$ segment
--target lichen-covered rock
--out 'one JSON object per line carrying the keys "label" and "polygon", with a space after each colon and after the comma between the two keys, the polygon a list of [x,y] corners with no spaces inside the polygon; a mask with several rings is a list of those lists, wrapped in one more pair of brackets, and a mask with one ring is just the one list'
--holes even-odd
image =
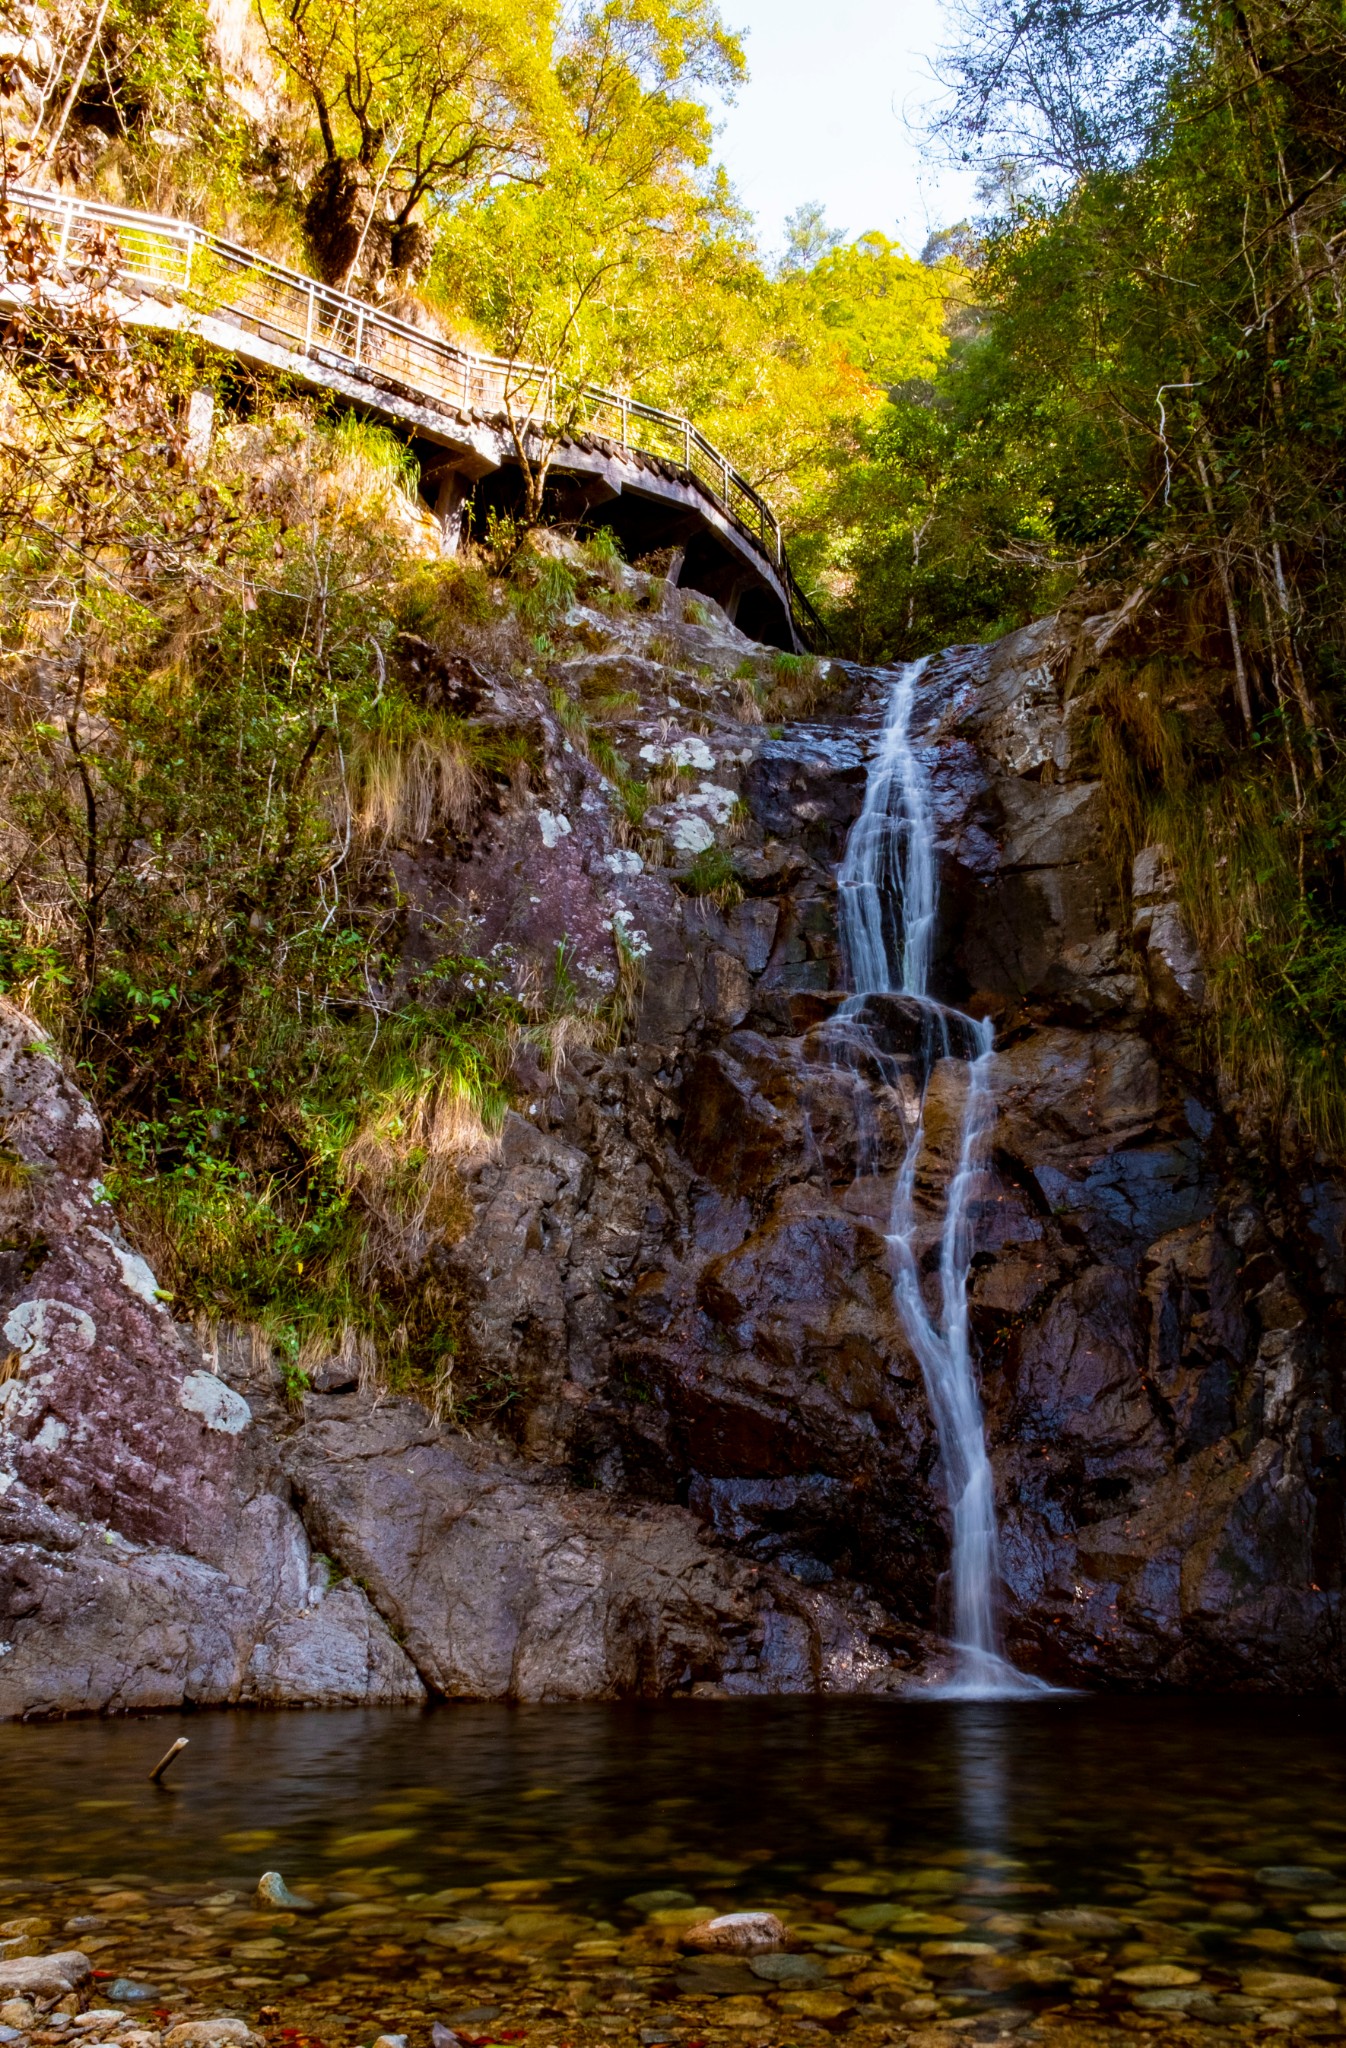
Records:
{"label": "lichen-covered rock", "polygon": [[423,1697],[416,1673],[362,1593],[350,1584],[329,1593],[279,1473],[273,1447],[256,1428],[246,1398],[213,1371],[190,1335],[175,1323],[146,1262],[127,1245],[98,1183],[102,1138],[96,1119],[29,1018],[0,1006],[0,1116],[6,1148],[17,1162],[0,1194],[0,1220],[10,1265],[0,1300],[0,1324],[8,1350],[0,1371],[0,1715],[126,1710],[234,1700],[369,1703]]}

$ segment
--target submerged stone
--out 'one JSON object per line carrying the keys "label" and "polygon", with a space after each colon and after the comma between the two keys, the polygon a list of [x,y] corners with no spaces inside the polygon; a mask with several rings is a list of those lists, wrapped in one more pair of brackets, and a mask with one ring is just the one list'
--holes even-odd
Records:
{"label": "submerged stone", "polygon": [[1172,1988],[1195,1985],[1201,1981],[1199,1972],[1178,1965],[1163,1963],[1137,1965],[1117,1972],[1115,1981],[1124,1985],[1147,1989]]}
{"label": "submerged stone", "polygon": [[837,1992],[803,1990],[787,1992],[776,2000],[779,2009],[784,2012],[813,2019],[827,2021],[838,2019],[852,2007],[853,2001]]}
{"label": "submerged stone", "polygon": [[1069,1932],[1092,1938],[1105,1939],[1119,1939],[1125,1931],[1127,1923],[1109,1913],[1091,1908],[1058,1908],[1042,1913],[1037,1918],[1037,1925],[1044,1930]]}
{"label": "submerged stone", "polygon": [[1249,1995],[1263,1998],[1282,1999],[1312,1998],[1335,1994],[1341,1987],[1335,1983],[1319,1977],[1302,1976],[1286,1972],[1256,1971],[1244,1971],[1240,1974],[1244,1991]]}
{"label": "submerged stone", "polygon": [[256,1894],[259,1903],[288,1911],[306,1913],[317,1911],[314,1901],[292,1892],[279,1872],[271,1871],[263,1874],[258,1884]]}
{"label": "submerged stone", "polygon": [[781,1954],[755,1956],[748,1965],[754,1975],[768,1982],[779,1984],[810,1984],[822,1981],[824,1974],[822,1967],[812,1956]]}

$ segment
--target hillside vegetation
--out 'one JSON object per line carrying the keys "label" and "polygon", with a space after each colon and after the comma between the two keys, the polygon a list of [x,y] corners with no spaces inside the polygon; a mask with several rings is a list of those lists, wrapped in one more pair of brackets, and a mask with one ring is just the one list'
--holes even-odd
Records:
{"label": "hillside vegetation", "polygon": [[[0,729],[0,981],[54,1030],[106,1118],[119,1204],[182,1310],[263,1325],[297,1375],[334,1350],[449,1396],[456,1306],[427,1253],[464,1225],[459,1167],[483,1152],[524,1072],[619,1035],[639,967],[616,932],[607,987],[581,992],[567,965],[481,961],[447,922],[409,970],[398,854],[426,845],[451,858],[485,811],[526,802],[540,762],[534,727],[465,717],[405,651],[411,644],[547,699],[547,665],[576,639],[566,619],[582,584],[599,610],[633,604],[605,534],[565,560],[529,542],[544,479],[535,474],[519,521],[494,521],[461,562],[444,562],[411,456],[395,439],[192,347],[123,335],[104,302],[111,252],[82,252],[67,296],[33,304],[4,330],[0,500],[5,716]],[[327,0],[206,8],[194,0],[10,3],[0,20],[6,175],[192,218],[427,325],[554,371],[559,391],[590,375],[691,411],[798,522],[895,378],[931,371],[943,353],[946,278],[879,237],[814,248],[802,223],[784,265],[766,264],[711,157],[713,101],[742,75],[742,51],[708,0],[616,0],[565,12],[527,0],[436,0],[416,10]],[[559,694],[554,715],[612,776],[612,799],[634,830],[656,791],[619,771],[590,708]],[[206,466],[194,467],[184,433],[190,391],[214,388],[223,420]],[[18,216],[5,216],[0,261],[22,283],[50,256]],[[695,885],[731,887],[722,849]]]}
{"label": "hillside vegetation", "polygon": [[[6,1],[0,50],[7,173],[193,217],[427,324],[554,370],[560,386],[591,376],[691,413],[774,502],[839,652],[890,660],[997,633],[1051,608],[1114,622],[1078,642],[1123,891],[1137,847],[1167,841],[1208,959],[1211,1000],[1186,1053],[1221,1068],[1230,1102],[1290,1146],[1346,1144],[1346,782],[1342,761],[1342,293],[1346,153],[1341,22],[1325,5],[1240,11],[984,5],[952,58],[947,138],[987,165],[989,215],[914,259],[877,231],[846,242],[806,208],[768,261],[713,159],[713,114],[745,60],[710,0],[614,0],[566,12],[529,0],[437,0],[413,10],[332,0],[199,7],[194,0]],[[523,986],[441,933],[424,972],[402,971],[398,846],[469,837],[480,806],[519,800],[532,770],[528,733],[482,725],[434,700],[399,653],[409,636],[499,676],[545,684],[582,583],[591,607],[633,602],[602,533],[566,556],[538,541],[541,492],[447,563],[400,444],[183,345],[128,341],[106,317],[96,253],[68,298],[4,329],[0,478],[5,714],[0,736],[0,979],[57,1031],[109,1123],[118,1195],[184,1308],[264,1321],[293,1363],[341,1346],[442,1386],[452,1354],[453,1306],[426,1276],[425,1242],[457,1228],[457,1166],[500,1120],[525,1043],[546,1063],[576,1034],[616,1038],[637,970],[615,935],[612,986],[581,1000],[560,960]],[[212,382],[226,419],[204,471],[186,459],[186,399]],[[39,260],[25,229],[7,218],[2,260],[20,278]],[[555,712],[602,768],[602,731],[569,700]],[[635,832],[650,790],[614,770],[611,793]],[[732,863],[718,848],[695,886],[732,893]]]}

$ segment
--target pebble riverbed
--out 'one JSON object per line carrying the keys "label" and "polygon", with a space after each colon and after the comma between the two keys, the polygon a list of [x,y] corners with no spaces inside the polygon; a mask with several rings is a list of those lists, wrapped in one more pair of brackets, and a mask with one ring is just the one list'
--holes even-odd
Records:
{"label": "pebble riverbed", "polygon": [[[1116,2029],[1196,2038],[1346,2040],[1346,1865],[1280,1865],[1249,1873],[1199,1856],[1119,1870],[1088,1904],[1059,1905],[1050,1886],[1009,1859],[957,1852],[920,1865],[876,1870],[847,1858],[802,1891],[756,1884],[751,1863],[699,1869],[596,1915],[580,1881],[504,1880],[426,1892],[413,1872],[363,1861],[301,1883],[299,1911],[231,1890],[201,1893],[107,1882],[10,1888],[0,1900],[0,1986],[8,1962],[73,1950],[86,1956],[93,1974],[68,1996],[0,2001],[0,2043],[12,2048],[112,2043],[118,2048],[205,2048],[186,2023],[231,2014],[279,2048],[371,2042],[383,2033],[426,2042],[436,2021],[471,2048],[483,2042],[579,2048],[590,2041],[780,2043],[824,2032],[926,2048],[963,2039],[1115,2036]],[[699,1953],[684,1946],[693,1925],[746,1907],[774,1912],[786,1928],[785,1944],[764,1954]],[[387,1824],[351,1834],[350,1854],[393,1856],[410,1830]]]}
{"label": "pebble riverbed", "polygon": [[[0,1733],[0,2048],[368,2048],[384,2035],[411,2048],[729,2048],[819,2048],[828,2035],[859,2048],[955,2048],[958,2042],[1118,2043],[1128,2033],[1176,2043],[1346,2041],[1346,1809],[1334,1712],[1277,1727],[1278,1708],[1250,1702],[1233,1720],[1154,1719],[1096,1708],[998,1720],[838,1710],[702,1721],[695,1710],[644,1719],[589,1709],[515,1714],[466,1707],[427,1717],[220,1717]],[[783,1935],[764,1953],[707,1952],[696,1929],[717,1915],[773,1913]],[[76,1951],[89,1973],[40,1997],[5,1996],[26,1964]],[[176,1793],[146,1792],[143,1770],[180,1726],[191,1731]]]}

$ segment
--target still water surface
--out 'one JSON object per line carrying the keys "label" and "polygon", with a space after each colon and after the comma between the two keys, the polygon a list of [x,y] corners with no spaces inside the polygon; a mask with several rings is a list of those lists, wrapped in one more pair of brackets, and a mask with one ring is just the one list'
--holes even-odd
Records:
{"label": "still water surface", "polygon": [[[819,2029],[882,2040],[940,2027],[977,2038],[1054,2028],[1204,2031],[1204,2039],[1346,2039],[1346,1746],[1337,1702],[1055,1699],[1017,1702],[751,1702],[527,1708],[451,1705],[430,1712],[235,1714],[0,1728],[0,1921],[29,1917],[38,1946],[81,1946],[107,1976],[152,1985],[161,2006],[256,2012],[270,2005],[327,2040],[368,2038],[377,2024],[417,2033],[437,2016],[542,2041],[651,2036],[802,2041]],[[689,1919],[761,1906],[787,1922],[794,1962],[697,1959],[678,1945]],[[252,1894],[262,1871],[277,1870],[316,1910],[292,1914],[257,1909]],[[146,1784],[146,1773],[178,1732],[191,1740],[163,1790]]]}

